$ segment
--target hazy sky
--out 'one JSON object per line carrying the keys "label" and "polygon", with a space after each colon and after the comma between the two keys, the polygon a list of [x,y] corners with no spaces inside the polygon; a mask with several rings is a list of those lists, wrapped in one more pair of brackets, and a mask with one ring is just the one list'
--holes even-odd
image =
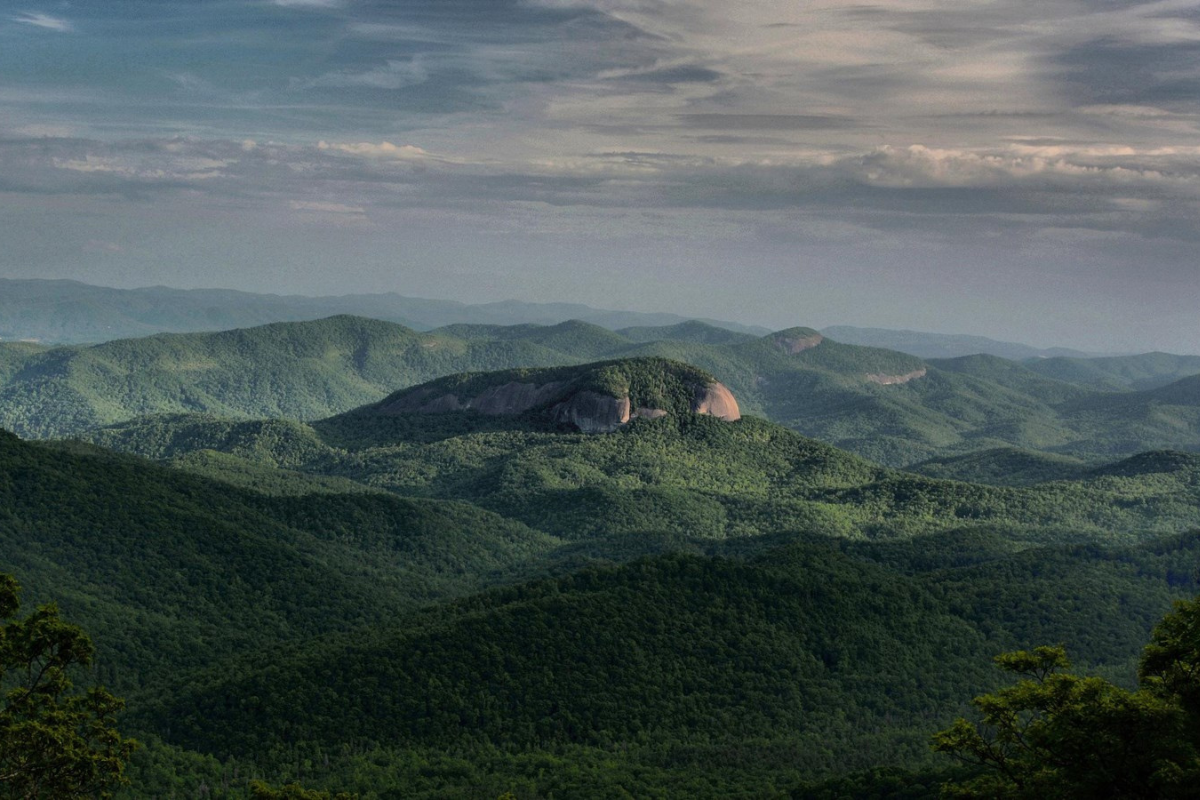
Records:
{"label": "hazy sky", "polygon": [[853,324],[983,334],[1005,339],[1106,350],[1158,349],[1200,353],[1200,0],[890,0],[878,4],[829,0],[87,0],[43,2],[0,1],[0,277],[68,277],[108,285],[214,286],[305,294],[386,291],[475,302],[511,298],[697,314],[778,327]]}

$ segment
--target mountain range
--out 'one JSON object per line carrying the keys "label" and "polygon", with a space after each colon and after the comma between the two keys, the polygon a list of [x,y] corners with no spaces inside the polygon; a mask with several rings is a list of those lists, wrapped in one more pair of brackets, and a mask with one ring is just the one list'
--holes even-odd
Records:
{"label": "mountain range", "polygon": [[899,330],[838,325],[822,329],[823,334],[844,343],[884,348],[904,352],[923,358],[952,358],[980,354],[991,355],[1018,361],[1053,357],[1082,358],[1095,357],[1099,354],[1064,348],[1038,348],[1018,343],[999,341],[986,337],[961,334],[943,334],[906,330]]}
{"label": "mountain range", "polygon": [[1149,630],[1177,600],[1200,592],[1200,362],[1167,355],[1011,360],[989,355],[935,358],[839,342],[811,328],[749,333],[692,321],[611,329],[575,319],[550,325],[455,324],[424,332],[392,322],[342,315],[209,333],[163,334],[83,346],[0,342],[0,424],[26,438],[0,431],[0,571],[20,580],[28,606],[53,600],[97,641],[94,676],[129,701],[120,726],[142,742],[119,798],[204,796],[248,800],[252,778],[363,797],[932,798],[961,769],[931,752],[929,735],[970,710],[970,698],[1004,685],[991,659],[1003,651],[1062,643],[1082,670],[1130,686]]}
{"label": "mountain range", "polygon": [[[506,325],[525,323],[553,324],[575,318],[610,328],[644,325],[672,325],[689,319],[678,315],[604,310],[572,303],[532,303],[505,301],[473,305],[452,301],[405,297],[394,293],[315,297],[292,295],[259,294],[221,289],[183,290],[160,286],[132,289],[101,287],[68,280],[0,279],[0,341],[26,340],[48,343],[91,343],[170,332],[179,333],[226,330],[276,322],[312,320],[345,313],[396,322],[421,331],[461,322]],[[731,322],[705,320],[715,326],[761,334],[768,330]]]}
{"label": "mountain range", "polygon": [[742,414],[757,415],[890,466],[907,466],[1008,447],[1095,463],[1154,449],[1197,449],[1200,442],[1200,359],[1152,354],[1104,359],[1057,358],[1021,363],[986,355],[924,360],[903,353],[836,342],[809,328],[794,328],[762,336],[729,331],[695,321],[669,326],[611,330],[576,320],[554,325],[483,326],[455,325],[423,333],[393,323],[343,316],[309,322],[283,323],[216,333],[170,334],[84,346],[47,347],[25,343],[0,343],[0,424],[24,437],[70,437],[151,414],[204,413],[235,419],[273,417],[312,422],[382,399],[390,392],[463,371],[576,365],[600,359],[658,357],[694,364],[731,390]]}
{"label": "mountain range", "polygon": [[[409,297],[393,293],[317,297],[253,293],[221,289],[182,290],[161,286],[127,289],[96,286],[70,280],[0,279],[0,341],[32,341],[52,344],[91,343],[163,333],[187,333],[249,327],[276,322],[311,320],[345,314],[395,322],[420,331],[460,324],[507,326],[523,324],[550,325],[575,319],[638,337],[634,328],[673,326],[693,319],[672,314],[605,310],[572,303],[531,303],[512,300],[479,304]],[[1092,358],[1104,355],[1059,347],[1043,348],[977,336],[837,325],[823,329],[823,334],[839,342],[898,351],[922,358],[950,358],[984,353],[1018,361],[1058,357]],[[766,328],[734,322],[702,319],[709,326],[762,336],[770,331]]]}
{"label": "mountain range", "polygon": [[430,412],[401,404],[420,387],[312,424],[283,420],[231,421],[196,415],[139,419],[98,432],[95,440],[159,462],[79,442],[28,442],[0,433],[0,571],[17,574],[33,602],[54,599],[99,642],[97,678],[129,697],[125,726],[145,744],[133,766],[130,797],[196,794],[243,798],[249,776],[362,792],[364,797],[530,796],[628,793],[674,797],[846,796],[845,784],[933,798],[946,765],[931,755],[927,735],[964,711],[971,696],[998,686],[991,654],[1050,641],[1065,643],[1087,667],[1128,683],[1149,627],[1171,601],[1197,590],[1200,456],[1155,452],[1092,469],[1075,479],[1010,489],[939,480],[889,470],[761,419],[696,414],[691,401],[710,376],[684,364],[635,359],[543,371],[476,373],[429,384],[473,399],[493,388],[547,380],[667,412],[633,419],[612,432],[585,432],[552,412],[569,394],[503,413],[474,408]]}

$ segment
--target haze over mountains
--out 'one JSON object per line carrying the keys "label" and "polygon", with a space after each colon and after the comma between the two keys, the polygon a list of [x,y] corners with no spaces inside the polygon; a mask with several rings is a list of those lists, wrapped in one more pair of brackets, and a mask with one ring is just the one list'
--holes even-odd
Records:
{"label": "haze over mountains", "polygon": [[[610,329],[655,328],[683,323],[692,318],[672,314],[605,310],[574,303],[534,303],[507,301],[473,305],[452,301],[407,297],[392,293],[319,297],[254,293],[221,289],[180,290],[161,286],[119,290],[70,280],[0,279],[0,341],[27,340],[52,344],[100,342],[167,332],[183,333],[224,330],[285,321],[301,321],[346,314],[396,322],[419,331],[459,324],[511,326],[518,324],[551,325],[570,320],[584,321]],[[836,325],[822,330],[829,337],[840,342],[900,351],[923,358],[949,358],[982,353],[1015,360],[1057,357],[1086,358],[1104,354],[1063,348],[1041,348],[979,336]],[[770,329],[740,322],[700,319],[708,325],[762,336]]]}
{"label": "haze over mountains", "polygon": [[[523,323],[552,324],[576,318],[611,329],[639,325],[671,325],[688,319],[674,314],[609,311],[572,303],[529,303],[506,301],[475,305],[451,301],[411,298],[392,293],[317,297],[260,294],[222,289],[183,290],[160,286],[134,289],[114,289],[65,280],[24,280],[0,279],[0,340],[31,340],[49,343],[84,343],[143,336],[164,332],[216,331],[284,321],[312,320],[343,313],[396,322],[420,330],[464,322],[505,325]],[[731,322],[705,321],[737,331],[764,333],[768,330]]]}
{"label": "haze over mountains", "polygon": [[1099,463],[1150,449],[1200,447],[1199,357],[1149,355],[1099,359],[1053,358],[1021,363],[985,355],[927,361],[899,352],[839,343],[803,327],[761,336],[734,332],[694,321],[666,327],[640,327],[615,331],[575,320],[555,325],[482,326],[456,325],[423,333],[389,322],[341,316],[317,321],[283,323],[216,333],[170,334],[93,345],[49,348],[25,343],[0,343],[0,425],[28,438],[73,436],[150,414],[205,413],[233,419],[279,417],[302,421],[322,419],[381,399],[389,393],[457,372],[570,365],[615,358],[658,357],[689,363],[705,371],[733,392],[741,413],[760,416],[893,467],[1009,446]]}
{"label": "haze over mountains", "polygon": [[830,338],[850,344],[878,347],[904,352],[924,358],[951,358],[977,354],[987,354],[1013,360],[1056,357],[1086,358],[1101,355],[1067,348],[1039,348],[1011,342],[1003,342],[985,337],[957,334],[942,334],[905,330],[896,330],[839,325],[825,328],[821,331]]}
{"label": "haze over mountains", "polygon": [[768,0],[284,0],[81,2],[4,3],[0,35],[0,800],[1200,800],[1200,70],[1200,0],[808,2]]}
{"label": "haze over mountains", "polygon": [[145,741],[126,797],[208,794],[243,800],[251,776],[361,792],[363,797],[588,796],[618,792],[669,797],[839,797],[896,793],[932,798],[948,774],[926,742],[977,694],[998,685],[989,658],[1002,650],[1061,641],[1090,668],[1128,682],[1142,641],[1172,599],[1195,593],[1200,509],[1200,359],[1161,355],[1014,361],[984,354],[937,360],[835,341],[808,327],[756,335],[693,321],[613,330],[576,319],[551,325],[454,324],[423,333],[393,322],[344,315],[208,333],[162,334],[84,346],[0,342],[0,425],[36,442],[0,432],[0,571],[16,574],[35,600],[55,599],[100,642],[98,677],[130,698],[124,725]]}

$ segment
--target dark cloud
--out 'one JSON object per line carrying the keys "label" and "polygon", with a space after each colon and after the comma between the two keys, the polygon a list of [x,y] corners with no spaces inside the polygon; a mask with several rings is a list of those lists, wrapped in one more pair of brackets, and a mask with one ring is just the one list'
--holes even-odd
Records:
{"label": "dark cloud", "polygon": [[1060,71],[1063,94],[1074,104],[1130,104],[1196,108],[1200,102],[1200,42],[1137,44],[1110,37],[1072,46],[1053,56],[1050,62]]}
{"label": "dark cloud", "polygon": [[684,65],[636,73],[622,76],[619,80],[631,82],[660,83],[664,84],[716,82],[722,78],[722,73],[705,67],[690,65]]}

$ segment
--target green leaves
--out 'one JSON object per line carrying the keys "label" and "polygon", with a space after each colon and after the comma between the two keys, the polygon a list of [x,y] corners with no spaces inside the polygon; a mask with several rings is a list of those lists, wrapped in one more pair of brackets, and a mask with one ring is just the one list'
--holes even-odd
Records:
{"label": "green leaves", "polygon": [[[0,688],[4,693],[0,705],[0,798],[51,798],[62,800],[103,795],[105,788],[124,782],[124,768],[137,743],[123,738],[115,728],[117,713],[125,704],[97,686],[82,694],[74,693],[70,673],[76,668],[90,665],[94,649],[83,630],[60,619],[56,607],[48,604],[23,620],[14,620],[0,626]],[[0,575],[0,618],[11,618],[19,610],[18,585],[12,576]]]}
{"label": "green leaves", "polygon": [[1200,601],[1183,602],[1157,626],[1142,658],[1141,690],[1128,691],[1099,678],[1078,676],[1061,671],[1071,666],[1062,647],[1045,647],[1002,655],[995,660],[1001,668],[1024,677],[1018,684],[975,699],[981,722],[974,724],[962,719],[934,736],[934,750],[952,755],[982,770],[974,779],[947,788],[948,796],[1002,798],[1191,797],[1194,780],[1199,776],[1200,720],[1196,677],[1200,664]]}

